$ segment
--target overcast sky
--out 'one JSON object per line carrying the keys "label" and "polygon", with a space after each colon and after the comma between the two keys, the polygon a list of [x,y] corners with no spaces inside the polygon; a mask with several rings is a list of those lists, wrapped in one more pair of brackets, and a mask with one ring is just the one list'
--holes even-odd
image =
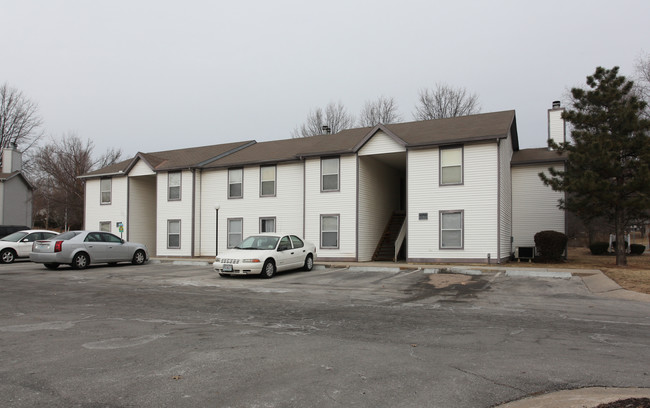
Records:
{"label": "overcast sky", "polygon": [[121,148],[125,155],[254,139],[260,141],[289,138],[291,131],[302,123],[312,109],[337,101],[357,115],[364,103],[381,95],[395,97],[404,120],[411,121],[419,90],[444,83],[478,94],[483,113],[515,109],[521,148],[546,146],[548,110],[555,99],[565,100],[569,87],[582,85],[597,66],[620,66],[623,74],[632,76],[637,57],[650,51],[650,0],[589,1],[450,1],[378,0],[172,1],[158,0],[62,1],[0,0],[0,81],[18,89],[39,105],[48,137],[58,138],[71,131],[94,142],[97,154],[110,147]]}

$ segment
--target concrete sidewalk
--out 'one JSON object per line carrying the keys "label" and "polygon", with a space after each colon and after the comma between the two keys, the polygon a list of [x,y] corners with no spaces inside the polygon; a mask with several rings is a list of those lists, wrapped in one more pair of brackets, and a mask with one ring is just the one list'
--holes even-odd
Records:
{"label": "concrete sidewalk", "polygon": [[650,389],[644,388],[619,388],[597,387],[586,388],[560,391],[533,397],[523,399],[494,407],[495,408],[594,408],[601,404],[632,398],[650,398]]}

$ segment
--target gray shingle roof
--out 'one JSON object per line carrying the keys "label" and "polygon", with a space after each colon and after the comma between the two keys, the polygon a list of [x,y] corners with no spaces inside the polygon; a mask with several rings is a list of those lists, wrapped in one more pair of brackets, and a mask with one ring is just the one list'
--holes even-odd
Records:
{"label": "gray shingle roof", "polygon": [[559,162],[563,162],[567,160],[567,156],[564,154],[560,155],[557,151],[551,150],[547,148],[531,148],[529,149],[524,149],[514,152],[513,156],[511,160],[511,165],[513,166],[548,163]]}
{"label": "gray shingle roof", "polygon": [[299,160],[304,157],[310,157],[356,153],[372,135],[381,130],[386,132],[398,142],[407,147],[417,147],[439,145],[506,138],[511,131],[514,151],[518,150],[518,143],[514,110],[443,119],[410,122],[362,128],[348,129],[335,134],[260,142],[250,141],[138,154],[134,158],[87,174],[81,177],[97,177],[122,172],[126,173],[140,159],[145,161],[155,171],[164,171],[191,168],[211,168],[241,166]]}

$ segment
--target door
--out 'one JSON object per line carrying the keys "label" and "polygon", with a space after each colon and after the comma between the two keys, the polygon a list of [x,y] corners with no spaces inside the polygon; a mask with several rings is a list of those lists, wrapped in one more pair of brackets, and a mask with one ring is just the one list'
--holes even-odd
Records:
{"label": "door", "polygon": [[16,245],[16,249],[17,257],[29,257],[32,247],[34,241],[41,239],[40,235],[41,233],[34,232],[29,234],[20,240]]}
{"label": "door", "polygon": [[84,240],[84,245],[86,250],[90,257],[90,262],[104,262],[106,258],[106,250],[107,244],[102,241],[101,233],[97,232],[90,232]]}
{"label": "door", "polygon": [[278,244],[277,250],[276,261],[276,267],[278,271],[290,269],[293,267],[294,259],[294,252],[289,236],[283,236]]}
{"label": "door", "polygon": [[102,233],[102,238],[106,245],[106,261],[111,262],[126,261],[131,259],[132,255],[129,246],[125,245],[120,238],[112,234],[108,233]]}

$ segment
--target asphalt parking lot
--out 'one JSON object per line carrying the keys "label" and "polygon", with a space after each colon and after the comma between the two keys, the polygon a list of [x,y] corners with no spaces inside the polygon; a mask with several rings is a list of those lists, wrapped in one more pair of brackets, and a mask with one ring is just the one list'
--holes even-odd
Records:
{"label": "asphalt parking lot", "polygon": [[270,280],[248,277],[220,278],[207,266],[162,264],[101,266],[78,271],[63,267],[54,272],[28,262],[0,266],[0,406],[7,407],[214,407],[379,407],[489,407],[535,394],[585,387],[650,387],[650,303],[608,298],[590,293],[578,276],[567,279],[512,277],[493,269],[476,276],[444,274],[430,275],[414,269],[397,271],[328,269],[283,273]]}

